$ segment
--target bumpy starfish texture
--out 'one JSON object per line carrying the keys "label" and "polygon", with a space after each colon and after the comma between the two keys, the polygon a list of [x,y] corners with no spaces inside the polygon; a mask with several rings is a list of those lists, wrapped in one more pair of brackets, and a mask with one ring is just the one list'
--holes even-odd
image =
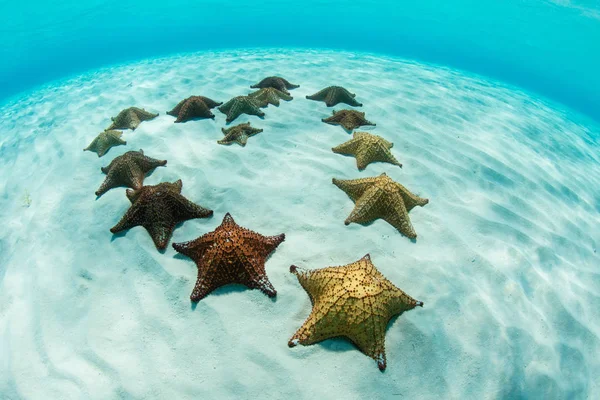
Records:
{"label": "bumpy starfish texture", "polygon": [[174,230],[177,224],[190,219],[210,217],[214,212],[195,204],[181,195],[183,181],[179,180],[173,183],[165,182],[151,186],[145,186],[137,190],[127,189],[127,196],[132,204],[118,224],[111,228],[111,233],[117,233],[138,226],[144,227],[152,238],[157,249],[161,250],[165,249],[172,236]]}
{"label": "bumpy starfish texture", "polygon": [[241,284],[253,289],[258,289],[270,297],[276,296],[276,292],[266,274],[264,265],[268,255],[274,251],[285,238],[284,234],[267,237],[237,225],[229,213],[224,216],[222,224],[215,230],[188,242],[173,244],[174,249],[194,260],[198,269],[198,278],[190,298],[195,302],[199,301],[219,287],[232,283]]}
{"label": "bumpy starfish texture", "polygon": [[226,121],[227,123],[231,122],[236,119],[239,115],[243,114],[254,115],[261,117],[265,115],[263,111],[260,110],[261,104],[259,101],[252,98],[248,96],[237,96],[232,99],[220,107],[219,106],[219,110],[223,113],[227,115]]}
{"label": "bumpy starfish texture", "polygon": [[101,171],[107,175],[100,187],[95,193],[98,196],[100,196],[109,190],[116,187],[124,186],[139,190],[142,186],[145,175],[158,166],[163,166],[167,164],[167,160],[158,160],[145,156],[142,150],[139,151],[130,151],[113,159],[107,167],[102,167]]}
{"label": "bumpy starfish texture", "polygon": [[108,152],[108,150],[112,147],[120,145],[125,145],[127,142],[121,139],[122,133],[121,131],[111,130],[106,130],[97,135],[95,139],[91,142],[87,148],[83,149],[85,151],[89,151],[96,152],[99,158]]}
{"label": "bumpy starfish texture", "polygon": [[376,126],[376,124],[369,121],[365,119],[365,113],[353,110],[343,110],[337,111],[333,110],[333,115],[321,121],[333,125],[340,125],[349,132],[361,126],[369,125],[370,126]]}
{"label": "bumpy starfish texture", "polygon": [[298,344],[309,345],[334,337],[342,336],[347,338],[355,344],[361,352],[377,361],[379,369],[383,371],[386,367],[385,340],[386,328],[392,318],[418,306],[423,306],[422,302],[414,299],[395,286],[380,273],[372,263],[368,253],[361,259],[345,266],[331,267],[315,270],[305,270],[291,265],[290,270],[297,278],[309,296],[313,307],[310,315],[303,325],[291,338],[288,344],[291,348]]}
{"label": "bumpy starfish texture", "polygon": [[254,88],[274,88],[289,95],[288,89],[294,89],[299,87],[299,85],[292,84],[285,79],[277,76],[273,76],[265,78],[258,83],[249,87]]}
{"label": "bumpy starfish texture", "polygon": [[217,102],[209,98],[202,96],[191,96],[178,103],[171,111],[167,111],[166,114],[177,117],[174,123],[185,122],[194,118],[215,118],[215,115],[209,110],[224,103],[220,102]]}
{"label": "bumpy starfish texture", "polygon": [[154,114],[146,111],[142,109],[135,107],[131,107],[121,111],[116,117],[110,119],[114,122],[106,130],[119,129],[129,129],[134,130],[138,127],[140,123],[144,121],[151,120],[159,115],[158,113]]}
{"label": "bumpy starfish texture", "polygon": [[261,129],[251,127],[250,122],[237,125],[228,129],[222,128],[222,131],[225,136],[222,140],[217,141],[217,143],[225,145],[231,144],[235,142],[241,145],[241,146],[245,146],[249,137],[257,134],[264,131]]}
{"label": "bumpy starfish texture", "polygon": [[355,203],[354,209],[345,221],[346,225],[353,223],[366,224],[380,218],[386,221],[407,237],[415,239],[417,235],[407,213],[416,206],[425,206],[430,200],[416,196],[402,185],[394,181],[384,173],[377,177],[349,180],[333,179],[333,183],[347,194]]}
{"label": "bumpy starfish texture", "polygon": [[328,107],[332,107],[339,103],[344,103],[353,106],[362,106],[362,103],[357,102],[355,99],[355,94],[351,93],[346,89],[342,87],[338,86],[330,86],[314,94],[306,97],[308,99],[318,101],[324,101]]}
{"label": "bumpy starfish texture", "polygon": [[280,99],[287,101],[293,100],[293,97],[277,89],[271,88],[265,88],[249,94],[248,96],[258,101],[261,107],[267,107],[269,103],[276,106],[280,106]]}
{"label": "bumpy starfish texture", "polygon": [[390,150],[393,146],[393,143],[387,141],[381,137],[364,132],[355,132],[352,139],[331,149],[335,153],[349,155],[353,155],[356,159],[358,169],[363,170],[369,163],[378,161],[390,163],[402,167],[402,164],[391,154]]}

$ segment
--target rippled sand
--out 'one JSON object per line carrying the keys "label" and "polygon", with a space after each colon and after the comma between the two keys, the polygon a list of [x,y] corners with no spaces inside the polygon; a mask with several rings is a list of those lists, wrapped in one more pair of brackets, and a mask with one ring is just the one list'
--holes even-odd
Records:
{"label": "rippled sand", "polygon": [[[597,124],[522,91],[447,69],[379,57],[316,51],[250,51],[201,54],[153,60],[98,71],[46,87],[0,110],[0,331],[0,397],[11,399],[216,398],[375,398],[598,398],[600,370],[600,284],[598,246],[600,239],[600,129]],[[148,185],[182,178],[184,196],[215,211],[214,218],[188,221],[176,229],[172,242],[187,241],[214,229],[229,211],[240,225],[267,235],[286,233],[286,239],[265,265],[278,296],[274,302],[258,291],[232,286],[221,288],[192,308],[189,297],[196,279],[196,266],[171,248],[159,254],[143,227],[116,238],[108,231],[129,207],[123,189],[113,189],[96,201],[94,193],[104,178],[99,169],[116,156],[141,147],[148,155],[169,161],[145,180]],[[288,349],[287,341],[310,313],[310,300],[288,269],[291,263],[308,269],[351,263],[366,254],[389,280],[426,305],[403,315],[388,326],[387,343],[388,369],[383,373],[346,340],[334,339],[313,346]],[[250,85],[274,73],[302,86],[291,92],[295,100],[265,110],[266,118],[241,116],[233,124],[250,121],[265,132],[249,139],[247,147],[217,145],[226,116],[215,110],[216,119],[176,124],[164,113],[188,95],[202,95],[221,101],[250,92]],[[351,200],[330,182],[333,177],[348,179],[378,175],[383,172],[431,202],[409,214],[419,236],[414,243],[380,220],[366,227],[342,223],[353,207]],[[368,119],[378,124],[368,130],[395,143],[392,150],[404,168],[377,162],[358,172],[354,158],[334,154],[330,149],[351,137],[342,128],[320,122],[332,109],[303,97],[333,83],[356,92]],[[160,117],[124,134],[128,146],[113,147],[103,159],[83,150],[121,109],[134,105],[159,113]]]}

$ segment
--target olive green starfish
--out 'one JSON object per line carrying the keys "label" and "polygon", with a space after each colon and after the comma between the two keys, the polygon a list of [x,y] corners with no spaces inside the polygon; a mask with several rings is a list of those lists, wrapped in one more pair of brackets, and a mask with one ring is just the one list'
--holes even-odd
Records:
{"label": "olive green starfish", "polygon": [[358,169],[363,170],[369,163],[378,161],[390,163],[402,167],[402,164],[391,154],[390,150],[393,146],[393,143],[389,142],[381,137],[364,132],[355,132],[352,139],[331,149],[335,153],[355,156]]}
{"label": "olive green starfish", "polygon": [[250,122],[240,124],[232,127],[228,129],[222,128],[222,131],[225,136],[222,140],[217,141],[217,143],[225,145],[232,144],[234,141],[242,146],[245,146],[249,137],[257,134],[264,131],[262,129],[254,128],[250,126]]}
{"label": "olive green starfish", "polygon": [[203,96],[191,96],[178,103],[171,111],[167,111],[167,114],[176,117],[175,123],[185,122],[194,118],[215,118],[214,114],[209,110],[224,103],[218,102]]}
{"label": "olive green starfish", "polygon": [[351,93],[346,89],[342,87],[338,86],[330,86],[314,94],[306,97],[308,99],[318,101],[324,101],[328,107],[332,107],[339,103],[345,103],[352,106],[362,106],[362,103],[357,102],[355,99],[355,94]]}
{"label": "olive green starfish", "polygon": [[151,120],[159,115],[158,113],[154,114],[146,111],[142,109],[135,107],[131,107],[121,111],[116,117],[110,119],[114,122],[106,130],[119,129],[129,129],[134,130],[138,127],[140,123],[144,121]]}
{"label": "olive green starfish", "polygon": [[376,126],[376,124],[369,121],[365,119],[365,113],[353,110],[343,110],[337,111],[333,110],[333,115],[321,121],[333,125],[341,125],[345,129],[350,132],[358,127],[367,125],[372,126]]}
{"label": "olive green starfish", "polygon": [[230,100],[219,108],[221,112],[227,115],[226,121],[227,123],[231,122],[236,119],[239,115],[243,114],[254,115],[261,117],[265,115],[260,109],[261,105],[259,101],[252,98],[248,96],[237,96]]}
{"label": "olive green starfish", "polygon": [[402,185],[394,181],[384,173],[377,177],[349,180],[332,179],[333,183],[347,194],[355,202],[355,207],[345,221],[345,225],[352,223],[367,224],[379,218],[383,219],[409,238],[416,238],[417,235],[410,221],[408,212],[416,206],[425,206],[430,200],[416,196]]}
{"label": "olive green starfish", "polygon": [[249,94],[248,96],[258,101],[261,105],[261,107],[267,107],[269,103],[276,106],[280,106],[280,99],[287,101],[293,100],[293,97],[277,89],[271,88],[265,88]]}
{"label": "olive green starfish", "polygon": [[288,89],[294,89],[299,87],[299,85],[292,84],[285,79],[277,76],[272,76],[266,78],[262,80],[257,84],[250,86],[252,88],[274,88],[287,94],[289,94]]}
{"label": "olive green starfish", "polygon": [[386,367],[385,340],[386,328],[392,318],[418,306],[423,306],[423,302],[414,299],[398,288],[382,275],[373,264],[369,254],[357,261],[344,266],[330,267],[314,270],[305,270],[292,265],[290,269],[309,296],[312,304],[312,310],[308,318],[287,343],[290,348],[298,344],[309,345],[334,337],[346,337],[356,345],[361,352],[377,361],[378,367],[382,372]]}
{"label": "olive green starfish", "polygon": [[129,187],[135,189],[141,189],[145,175],[157,167],[166,165],[168,161],[155,159],[145,156],[142,149],[141,151],[129,151],[124,154],[113,159],[107,167],[102,167],[101,171],[107,175],[99,189],[94,193],[98,196],[100,196],[109,190],[116,187],[123,186]]}
{"label": "olive green starfish", "polygon": [[99,158],[108,152],[108,150],[112,147],[120,145],[125,145],[127,142],[121,139],[122,133],[121,131],[113,130],[106,130],[97,135],[95,139],[91,142],[87,148],[83,149],[85,151],[89,151],[96,152]]}

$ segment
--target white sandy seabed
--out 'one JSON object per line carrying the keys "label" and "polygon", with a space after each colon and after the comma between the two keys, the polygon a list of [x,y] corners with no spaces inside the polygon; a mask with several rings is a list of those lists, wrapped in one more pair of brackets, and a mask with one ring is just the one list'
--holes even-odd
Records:
{"label": "white sandy seabed", "polygon": [[[275,398],[342,399],[391,398],[598,398],[600,369],[600,256],[600,166],[598,125],[567,110],[513,88],[448,69],[381,57],[317,51],[264,50],[200,54],[151,60],[94,72],[46,87],[0,109],[0,397],[4,399]],[[175,230],[172,242],[187,241],[212,230],[229,211],[239,224],[266,235],[285,233],[287,238],[266,263],[266,272],[279,294],[274,302],[259,291],[236,286],[220,288],[192,308],[189,298],[197,275],[194,263],[170,248],[163,254],[156,250],[147,232],[139,226],[116,238],[108,231],[130,206],[123,189],[113,189],[96,201],[94,193],[104,178],[99,168],[126,151],[142,149],[147,155],[169,161],[145,180],[146,185],[182,178],[185,197],[215,211],[213,218],[187,221]],[[350,263],[368,253],[386,278],[426,305],[403,314],[387,327],[387,370],[381,374],[375,363],[343,339],[333,339],[311,346],[288,349],[287,341],[311,311],[310,300],[288,268],[292,263],[308,269]],[[266,109],[266,118],[241,116],[233,124],[250,121],[265,132],[249,139],[247,147],[217,145],[226,117],[215,109],[216,119],[174,124],[174,118],[163,113],[193,93],[221,101],[250,92],[250,85],[274,73],[302,86],[292,91],[294,101]],[[366,226],[342,223],[354,206],[350,199],[330,182],[333,177],[349,179],[379,175],[383,172],[431,202],[409,214],[419,237],[413,243],[382,220]],[[359,173],[354,158],[334,154],[330,148],[351,138],[342,128],[320,122],[332,112],[323,104],[303,97],[333,83],[354,91],[369,119],[378,125],[368,130],[395,143],[392,150],[404,168],[377,162]],[[159,117],[123,134],[128,145],[113,148],[102,158],[82,150],[121,109],[134,105],[161,113]]]}

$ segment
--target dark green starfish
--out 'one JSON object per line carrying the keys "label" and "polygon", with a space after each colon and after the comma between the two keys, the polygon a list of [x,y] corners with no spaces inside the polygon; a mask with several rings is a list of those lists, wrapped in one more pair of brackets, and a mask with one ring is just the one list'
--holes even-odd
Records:
{"label": "dark green starfish", "polygon": [[242,146],[245,146],[249,137],[257,134],[264,131],[262,129],[254,128],[250,126],[250,122],[237,125],[228,129],[222,128],[222,131],[225,136],[223,139],[218,141],[217,143],[225,145],[232,144],[234,141]]}
{"label": "dark green starfish", "polygon": [[135,189],[139,189],[143,186],[143,182],[145,175],[158,166],[163,166],[167,164],[167,160],[160,160],[151,158],[144,155],[143,150],[138,151],[129,151],[124,154],[113,159],[107,167],[102,167],[101,171],[107,175],[100,188],[94,193],[98,196],[100,196],[109,190],[116,187],[123,186],[129,187]]}
{"label": "dark green starfish", "polygon": [[365,125],[375,126],[376,124],[369,121],[365,119],[365,113],[354,110],[343,110],[337,111],[333,110],[333,115],[321,121],[333,125],[341,125],[345,129],[349,131]]}
{"label": "dark green starfish", "polygon": [[134,130],[138,127],[141,122],[145,121],[150,120],[158,116],[158,113],[154,114],[139,108],[135,107],[131,107],[121,111],[116,117],[110,119],[114,122],[106,130],[119,129],[129,129]]}
{"label": "dark green starfish", "polygon": [[224,103],[218,102],[203,96],[191,96],[178,103],[171,111],[167,111],[167,114],[176,117],[175,123],[185,122],[194,118],[215,118],[214,114],[209,110]]}
{"label": "dark green starfish", "polygon": [[249,94],[248,96],[256,100],[260,103],[261,107],[267,107],[269,103],[276,106],[280,106],[280,99],[287,101],[293,100],[293,97],[277,89],[273,88],[265,88]]}
{"label": "dark green starfish", "polygon": [[267,88],[274,88],[287,94],[289,94],[288,89],[294,89],[299,87],[299,85],[292,84],[285,79],[277,76],[272,76],[263,79],[257,84],[250,86],[252,88],[260,88],[258,89]]}
{"label": "dark green starfish", "polygon": [[342,87],[338,86],[330,86],[314,94],[306,97],[308,99],[318,101],[324,101],[328,107],[332,107],[339,103],[345,103],[352,106],[362,106],[362,103],[357,102],[355,99],[355,94],[351,93],[346,89]]}
{"label": "dark green starfish", "polygon": [[85,151],[89,151],[96,152],[99,158],[108,152],[111,147],[121,145],[125,145],[127,142],[121,139],[122,133],[121,131],[113,130],[106,130],[97,135],[95,139],[91,142],[87,148],[83,149]]}
{"label": "dark green starfish", "polygon": [[252,98],[248,96],[237,96],[230,100],[219,108],[221,112],[227,115],[226,121],[227,123],[231,122],[236,119],[239,115],[243,114],[254,115],[261,117],[265,115],[260,109],[261,105],[259,101]]}

